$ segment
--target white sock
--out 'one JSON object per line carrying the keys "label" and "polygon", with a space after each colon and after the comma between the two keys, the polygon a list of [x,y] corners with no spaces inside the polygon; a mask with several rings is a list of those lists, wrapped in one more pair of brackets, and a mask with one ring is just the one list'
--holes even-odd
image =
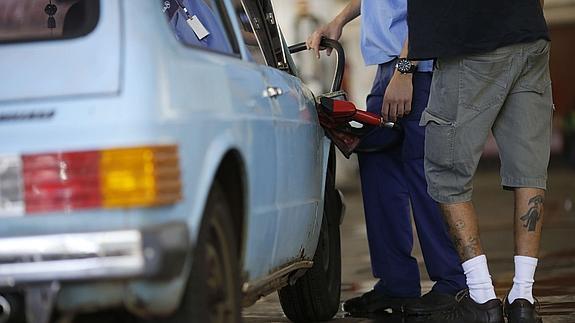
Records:
{"label": "white sock", "polygon": [[496,296],[488,268],[486,256],[484,255],[480,255],[464,262],[462,265],[466,277],[466,281],[469,289],[470,297],[477,303],[482,304],[488,301],[496,298]]}
{"label": "white sock", "polygon": [[510,304],[518,298],[526,299],[533,304],[534,300],[532,293],[532,289],[534,281],[534,276],[538,261],[537,258],[522,256],[514,256],[515,268],[515,275],[513,279],[513,286],[508,296],[508,301]]}

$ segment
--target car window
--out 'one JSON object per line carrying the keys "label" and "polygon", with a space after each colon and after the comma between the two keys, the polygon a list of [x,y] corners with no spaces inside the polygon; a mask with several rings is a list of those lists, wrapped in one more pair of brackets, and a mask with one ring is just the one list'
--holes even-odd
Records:
{"label": "car window", "polygon": [[[246,27],[251,25],[250,36],[256,38],[260,51],[263,55],[263,59],[266,65],[288,72],[292,72],[288,61],[286,47],[278,24],[276,20],[272,2],[269,0],[241,0],[244,9],[243,16],[239,16],[241,20],[249,22]],[[235,1],[240,3],[240,0]]]}
{"label": "car window", "polygon": [[191,46],[205,48],[210,50],[227,54],[235,54],[239,52],[230,27],[229,20],[226,14],[221,1],[211,0],[167,0],[163,2],[163,10],[169,20],[176,38],[185,44]]}
{"label": "car window", "polygon": [[0,0],[0,42],[16,42],[40,40],[53,40],[78,37],[88,34],[95,28],[99,19],[99,14],[100,4],[98,0],[46,0],[42,1],[34,0]]}
{"label": "car window", "polygon": [[251,20],[245,9],[245,8],[240,0],[234,0],[233,2],[236,15],[240,24],[241,34],[245,45],[248,50],[250,60],[262,65],[266,65],[266,61],[263,55],[263,53],[258,40],[254,31],[254,29],[258,29],[262,27],[258,20]]}

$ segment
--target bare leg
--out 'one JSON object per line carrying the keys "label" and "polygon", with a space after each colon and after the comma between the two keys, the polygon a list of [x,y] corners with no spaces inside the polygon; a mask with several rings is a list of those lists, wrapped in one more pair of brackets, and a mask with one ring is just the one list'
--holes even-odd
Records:
{"label": "bare leg", "polygon": [[514,222],[515,244],[515,275],[513,281],[513,285],[508,295],[509,302],[512,303],[517,299],[524,299],[533,304],[534,300],[532,292],[535,272],[537,265],[541,234],[542,222],[544,210],[544,198],[545,194],[544,190],[529,188],[519,188],[515,190],[515,213]]}
{"label": "bare leg", "polygon": [[465,203],[447,204],[441,204],[441,209],[445,218],[456,249],[462,261],[463,262],[483,254],[479,234],[477,217],[472,202],[463,202]]}
{"label": "bare leg", "polygon": [[496,298],[496,295],[493,286],[487,263],[487,259],[483,253],[481,245],[476,214],[472,202],[466,202],[454,204],[442,204],[441,208],[447,223],[456,249],[461,259],[471,299],[477,303],[483,304]]}
{"label": "bare leg", "polygon": [[526,256],[536,258],[538,257],[543,219],[545,191],[540,189],[528,188],[517,188],[515,191],[515,216],[514,220],[515,240],[515,254],[521,256]]}

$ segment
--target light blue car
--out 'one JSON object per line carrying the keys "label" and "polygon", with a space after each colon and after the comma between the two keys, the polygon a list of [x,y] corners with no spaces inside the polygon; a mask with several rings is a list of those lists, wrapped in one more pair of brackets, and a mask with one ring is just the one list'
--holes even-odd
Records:
{"label": "light blue car", "polygon": [[0,13],[0,322],[24,320],[41,323],[60,317],[109,309],[124,309],[138,320],[154,319],[163,322],[241,322],[241,306],[249,306],[261,297],[277,290],[286,315],[297,322],[330,319],[338,311],[340,292],[340,224],[343,208],[340,195],[334,188],[335,151],[319,125],[314,95],[301,83],[276,21],[270,0],[168,0],[1,0]]}

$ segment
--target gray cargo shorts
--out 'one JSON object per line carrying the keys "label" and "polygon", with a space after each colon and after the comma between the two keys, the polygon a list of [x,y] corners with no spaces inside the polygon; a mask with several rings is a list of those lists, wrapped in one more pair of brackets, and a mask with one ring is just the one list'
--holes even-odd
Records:
{"label": "gray cargo shorts", "polygon": [[431,88],[429,103],[421,118],[420,125],[426,126],[425,167],[429,195],[439,203],[457,203],[470,201],[472,193],[472,180],[488,136],[492,132],[498,145],[501,164],[501,181],[504,188],[509,189],[524,187],[546,189],[547,174],[550,152],[551,128],[553,109],[551,85],[549,70],[549,42],[545,40],[503,47],[489,53],[437,60]]}

